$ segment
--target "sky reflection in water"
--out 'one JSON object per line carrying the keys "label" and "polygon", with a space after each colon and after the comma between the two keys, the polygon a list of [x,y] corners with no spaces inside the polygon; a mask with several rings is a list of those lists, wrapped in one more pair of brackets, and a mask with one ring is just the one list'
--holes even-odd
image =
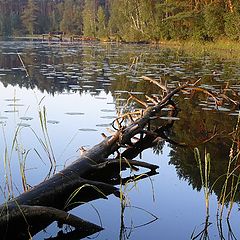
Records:
{"label": "sky reflection in water", "polygon": [[[116,109],[121,109],[126,102],[127,91],[133,91],[141,97],[144,90],[148,94],[158,92],[154,87],[147,87],[143,84],[139,84],[139,77],[143,74],[156,77],[163,76],[172,83],[184,80],[188,72],[190,79],[198,78],[200,74],[205,76],[203,82],[215,84],[230,78],[236,82],[237,74],[230,75],[227,71],[222,73],[222,66],[218,63],[214,66],[209,59],[192,59],[189,67],[186,59],[178,60],[173,53],[159,49],[152,49],[147,46],[116,46],[83,44],[79,46],[50,45],[38,43],[20,43],[17,50],[22,52],[29,70],[33,77],[32,82],[27,83],[23,69],[13,75],[11,71],[2,71],[5,75],[1,75],[0,92],[0,122],[2,122],[2,132],[0,146],[2,156],[5,147],[4,140],[5,133],[8,149],[10,149],[18,123],[28,124],[32,127],[21,125],[19,139],[22,151],[30,150],[26,163],[26,173],[28,184],[32,186],[40,182],[47,176],[49,165],[46,154],[41,147],[31,128],[42,137],[38,113],[39,107],[38,103],[41,101],[40,107],[46,106],[49,133],[57,162],[57,171],[72,162],[80,154],[78,149],[82,146],[89,148],[102,140],[101,132],[107,133],[106,127],[100,127],[110,124],[113,116],[117,115]],[[127,193],[130,205],[124,212],[125,226],[137,226],[151,221],[152,217],[147,211],[155,215],[160,219],[148,225],[133,229],[126,229],[132,239],[191,239],[191,235],[196,227],[196,234],[203,226],[205,219],[205,205],[203,192],[194,190],[190,182],[195,182],[194,188],[198,188],[199,175],[189,176],[188,169],[185,165],[173,160],[172,146],[165,144],[160,155],[154,154],[149,150],[145,151],[142,156],[143,160],[159,165],[159,174],[147,179],[138,182],[136,187]],[[97,239],[118,239],[120,234],[120,201],[114,196],[110,196],[108,201],[104,200],[98,200],[91,203],[98,210],[105,229]],[[21,67],[12,52],[17,43],[10,42],[2,46],[1,51],[6,53],[10,51],[9,55],[5,54],[1,56],[1,68]],[[84,219],[94,222],[99,223],[97,214],[91,205],[87,204],[71,211]],[[209,234],[212,239],[219,239],[215,218],[217,203],[217,197],[213,194],[210,200],[211,208]],[[22,191],[17,154],[13,153],[11,163],[15,194]],[[240,236],[237,204],[231,215],[232,228],[237,238]],[[40,233],[33,239],[42,239],[57,231],[52,224],[45,233]],[[211,74],[212,69],[220,69],[219,72],[227,77],[212,79]],[[4,192],[4,183],[5,179],[3,161],[0,162],[1,184]],[[188,158],[189,166],[196,168],[195,160]],[[180,120],[186,120],[191,117],[180,112]],[[178,132],[183,129],[180,122],[175,128]],[[191,107],[186,105],[186,101],[179,101],[180,106]],[[205,112],[202,116],[208,119],[211,114]],[[175,149],[174,157],[178,157],[179,150]],[[199,112],[194,109],[190,111],[197,116]],[[39,158],[34,149],[42,156],[43,161]],[[224,230],[227,234],[226,222],[224,221]],[[133,59],[139,63],[132,66]],[[152,192],[151,180],[155,188]],[[174,163],[176,163],[178,176],[176,172]],[[1,202],[5,198],[1,194]],[[17,101],[11,101],[14,97]],[[145,209],[145,212],[137,208]],[[202,107],[206,106],[205,102]]]}

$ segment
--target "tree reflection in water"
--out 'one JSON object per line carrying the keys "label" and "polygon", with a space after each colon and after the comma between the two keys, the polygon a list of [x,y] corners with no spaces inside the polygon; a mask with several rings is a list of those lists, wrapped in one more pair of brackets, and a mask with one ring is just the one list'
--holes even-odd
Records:
{"label": "tree reflection in water", "polygon": [[[51,94],[76,92],[80,94],[87,93],[98,95],[101,91],[110,92],[115,98],[116,108],[120,109],[127,103],[119,100],[118,90],[121,95],[121,100],[128,99],[128,92],[137,92],[139,100],[143,99],[144,94],[159,96],[157,88],[143,81],[140,82],[138,77],[148,72],[169,81],[170,85],[183,81],[183,75],[171,74],[181,70],[187,78],[196,79],[196,71],[202,76],[202,84],[208,87],[213,91],[223,89],[226,84],[217,77],[204,72],[206,65],[209,70],[215,65],[208,58],[204,58],[190,62],[183,57],[176,60],[171,50],[163,50],[160,54],[150,53],[148,57],[142,51],[138,54],[131,52],[131,48],[127,50],[128,46],[123,46],[118,49],[113,46],[100,46],[95,48],[91,46],[70,46],[75,53],[66,50],[70,47],[59,44],[39,45],[27,44],[27,46],[19,44],[18,50],[21,54],[31,78],[26,78],[17,54],[2,54],[0,58],[1,68],[13,71],[7,71],[5,76],[0,79],[4,86],[13,85],[22,88],[33,89],[37,87],[40,91]],[[211,157],[211,173],[209,179],[209,186],[219,201],[225,181],[224,177],[228,168],[229,152],[232,142],[231,133],[236,124],[236,116],[227,114],[230,112],[236,115],[236,109],[230,108],[226,111],[222,108],[217,109],[201,94],[183,94],[175,99],[178,103],[180,121],[175,121],[173,126],[166,136],[173,141],[168,141],[171,147],[170,158],[170,164],[174,165],[179,178],[186,180],[195,190],[201,191],[202,185],[198,165],[194,157],[194,147],[198,147],[201,153],[209,152]],[[198,233],[194,230],[193,239],[208,239],[208,229],[212,226],[207,217],[202,229]],[[215,59],[219,72],[228,67],[231,71],[225,71],[223,78],[232,79],[230,62],[220,65]],[[155,154],[160,154],[166,141],[158,141],[153,150]],[[223,240],[222,226],[222,220],[219,224],[219,235]],[[237,80],[231,80],[230,85],[237,89]],[[122,223],[121,232],[126,229],[122,216]],[[228,220],[229,234],[234,237]],[[240,197],[239,192],[234,200],[239,203]],[[210,141],[206,141],[214,135],[216,136]],[[185,143],[185,147],[180,145],[175,143]],[[227,204],[230,198],[225,198]],[[101,54],[100,48],[105,50]],[[130,105],[135,109],[137,105]],[[228,192],[232,186],[228,185]],[[130,69],[125,65],[130,64]],[[16,44],[11,46],[15,49]],[[236,161],[237,167],[240,162]],[[175,59],[178,65],[174,64]],[[124,239],[121,233],[120,238]]]}

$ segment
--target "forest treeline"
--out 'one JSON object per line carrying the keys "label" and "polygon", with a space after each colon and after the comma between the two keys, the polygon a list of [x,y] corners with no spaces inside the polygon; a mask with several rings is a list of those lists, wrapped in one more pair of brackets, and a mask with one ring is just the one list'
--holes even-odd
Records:
{"label": "forest treeline", "polygon": [[212,41],[222,38],[227,38],[233,40],[240,40],[240,0],[0,0],[0,35],[5,36],[16,36],[30,34],[40,34],[47,33],[51,31],[62,31],[69,35],[75,34],[104,39],[132,41],[150,41],[191,39],[195,40]]}

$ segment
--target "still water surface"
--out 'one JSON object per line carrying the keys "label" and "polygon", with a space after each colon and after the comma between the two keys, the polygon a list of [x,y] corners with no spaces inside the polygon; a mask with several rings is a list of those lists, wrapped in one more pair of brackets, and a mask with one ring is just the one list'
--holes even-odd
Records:
{"label": "still water surface", "polygon": [[[194,81],[202,77],[201,85],[212,91],[219,91],[228,83],[234,91],[240,93],[240,75],[239,60],[204,56],[193,56],[186,53],[149,45],[137,45],[86,43],[54,43],[5,41],[0,43],[0,112],[1,134],[0,148],[1,154],[0,171],[1,203],[10,196],[23,192],[20,170],[24,163],[28,187],[38,184],[54,172],[50,170],[50,161],[40,142],[44,137],[40,122],[39,111],[46,109],[46,122],[52,148],[57,164],[56,171],[63,169],[79,156],[81,147],[89,148],[102,140],[101,133],[109,134],[107,130],[114,118],[123,110],[130,92],[144,100],[144,95],[157,95],[160,91],[154,86],[140,79],[142,75],[164,80],[168,82],[168,86],[174,88],[179,82]],[[192,146],[187,149],[163,142],[156,151],[148,149],[139,157],[144,161],[159,165],[159,174],[137,182],[136,186],[130,185],[124,190],[128,200],[128,206],[123,213],[125,217],[121,218],[121,205],[119,199],[111,195],[108,200],[97,200],[74,209],[72,212],[82,218],[97,224],[101,221],[105,230],[93,238],[100,239],[192,239],[204,229],[206,217],[204,194],[198,166],[193,153],[193,146],[204,140],[216,127],[221,134],[209,143],[199,146],[203,157],[204,150],[211,153],[211,164],[210,185],[213,190],[210,199],[210,225],[207,233],[210,239],[221,239],[221,234],[228,240],[229,233],[240,239],[240,225],[239,198],[237,198],[230,216],[230,225],[226,222],[227,210],[224,211],[222,223],[222,234],[217,221],[217,201],[221,193],[221,189],[224,179],[214,184],[215,180],[226,172],[231,141],[228,133],[232,131],[237,121],[238,110],[231,105],[226,105],[217,109],[205,99],[185,95],[175,98],[181,110],[170,134],[172,139]],[[42,239],[56,236],[58,229],[54,223],[44,231],[38,234],[32,239]],[[21,64],[20,57],[23,61],[25,66]],[[8,158],[4,157],[8,151]],[[201,239],[200,235],[195,239]],[[15,139],[16,130],[18,133]]]}

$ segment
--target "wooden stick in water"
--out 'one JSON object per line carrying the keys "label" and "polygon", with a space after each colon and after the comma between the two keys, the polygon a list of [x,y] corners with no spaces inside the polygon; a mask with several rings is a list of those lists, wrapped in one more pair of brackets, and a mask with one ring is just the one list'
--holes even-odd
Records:
{"label": "wooden stick in water", "polygon": [[26,76],[29,77],[30,77],[30,76],[24,63],[22,57],[21,59],[21,55],[17,52],[18,57],[26,73]]}

